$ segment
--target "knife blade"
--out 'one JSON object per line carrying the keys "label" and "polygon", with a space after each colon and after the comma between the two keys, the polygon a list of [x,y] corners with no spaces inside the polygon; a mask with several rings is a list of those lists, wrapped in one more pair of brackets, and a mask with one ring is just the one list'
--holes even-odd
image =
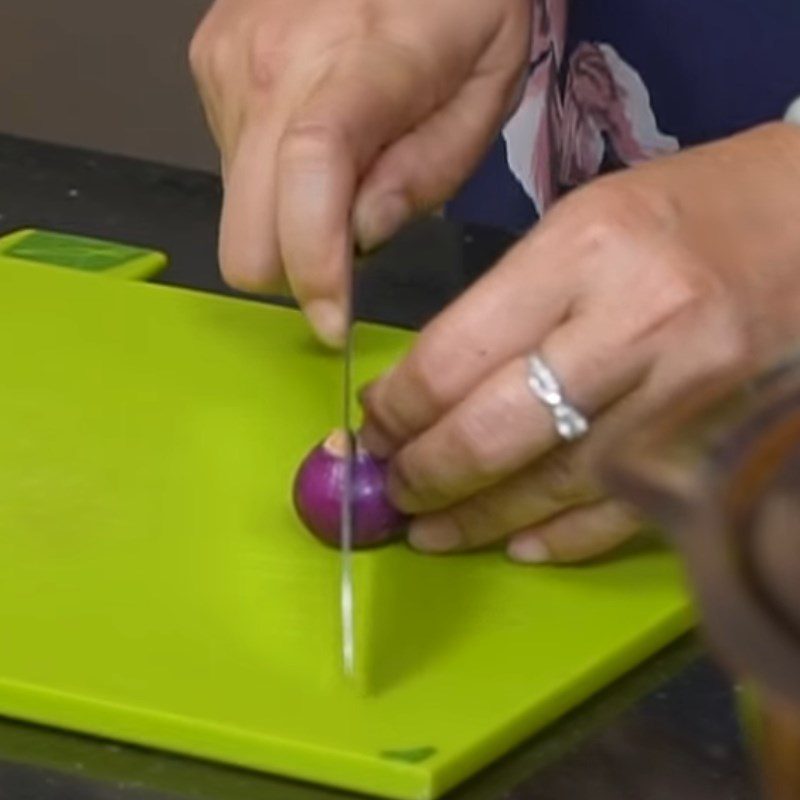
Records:
{"label": "knife blade", "polygon": [[345,436],[344,475],[342,496],[340,530],[340,602],[342,665],[345,676],[353,678],[355,671],[356,644],[355,637],[355,598],[352,556],[353,548],[354,514],[354,467],[356,442],[352,419],[352,371],[353,349],[353,287],[351,278],[350,290],[347,299],[347,325],[342,356],[342,426]]}

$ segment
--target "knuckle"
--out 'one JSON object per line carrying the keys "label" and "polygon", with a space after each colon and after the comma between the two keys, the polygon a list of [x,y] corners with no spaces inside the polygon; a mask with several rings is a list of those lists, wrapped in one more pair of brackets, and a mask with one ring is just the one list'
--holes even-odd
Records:
{"label": "knuckle", "polygon": [[424,406],[435,412],[444,411],[448,405],[448,395],[446,391],[446,385],[447,365],[452,358],[452,354],[442,353],[439,347],[430,339],[421,339],[417,346],[409,355],[406,362],[406,374],[409,385],[415,394],[421,399]]}
{"label": "knuckle", "polygon": [[430,490],[424,468],[411,456],[404,450],[394,458],[392,462],[393,479],[392,483],[396,490],[396,495],[393,499],[401,510],[407,513],[418,513],[425,510],[424,499]]}
{"label": "knuckle", "polygon": [[262,92],[267,92],[273,88],[282,72],[285,65],[282,50],[277,44],[275,32],[272,26],[259,25],[253,32],[249,58],[249,71],[255,90]]}
{"label": "knuckle", "polygon": [[494,410],[480,408],[466,411],[458,416],[453,425],[453,435],[456,444],[455,451],[473,476],[479,485],[503,473],[507,456],[506,441]]}
{"label": "knuckle", "polygon": [[191,72],[196,79],[202,79],[203,69],[206,59],[206,54],[207,44],[202,23],[196,30],[191,38],[187,52],[189,67]]}
{"label": "knuckle", "polygon": [[586,475],[576,462],[573,452],[565,448],[560,448],[550,455],[542,466],[538,476],[538,482],[543,492],[558,505],[569,506],[585,500],[590,496],[591,492]]}
{"label": "knuckle", "polygon": [[207,27],[207,23],[203,21],[196,31],[190,42],[188,53],[190,69],[196,80],[202,85],[219,88],[223,85],[231,71],[232,55],[237,45],[232,40],[232,35],[225,31],[217,31]]}
{"label": "knuckle", "polygon": [[[701,313],[704,307],[719,300],[722,289],[717,278],[701,258],[677,246],[651,259],[649,269],[643,271],[635,265],[620,276],[626,290],[625,304],[628,312],[618,325],[619,332],[627,341],[645,338],[677,322]],[[609,301],[619,305],[620,281],[615,281],[609,290],[616,294]]]}
{"label": "knuckle", "polygon": [[641,293],[644,305],[643,309],[648,316],[650,327],[656,327],[684,315],[704,302],[717,291],[708,275],[708,271],[692,257],[681,253],[676,253],[663,260],[652,273],[653,286]]}
{"label": "knuckle", "polygon": [[586,239],[586,244],[594,249],[606,250],[640,241],[644,237],[671,229],[675,223],[677,211],[671,199],[665,194],[633,185],[618,176],[611,176],[596,181],[575,193],[573,214],[579,216],[581,224],[577,228]]}
{"label": "knuckle", "polygon": [[713,343],[706,357],[706,371],[710,377],[724,379],[730,377],[748,376],[754,372],[759,361],[757,344],[750,325],[745,323],[731,311],[719,313],[719,320],[710,328],[713,332],[708,338]]}
{"label": "knuckle", "polygon": [[451,511],[451,516],[467,546],[476,546],[484,544],[494,539],[498,532],[505,532],[506,525],[505,520],[504,506],[497,504],[490,496],[479,494],[467,502],[455,507]]}
{"label": "knuckle", "polygon": [[371,420],[374,425],[393,441],[398,442],[406,441],[415,432],[415,427],[408,418],[408,407],[399,397],[398,393],[392,390],[392,387],[382,383],[369,389],[363,396],[363,405],[365,416]]}
{"label": "knuckle", "polygon": [[[440,416],[448,406],[437,376],[436,361],[429,356],[433,351],[420,343],[395,370],[364,392],[363,401],[366,413],[393,439],[399,442],[406,441]],[[412,402],[408,402],[408,398],[413,398]]]}
{"label": "knuckle", "polygon": [[374,386],[364,393],[362,402],[365,415],[377,428],[394,441],[403,441],[412,433],[411,428],[408,424],[403,413],[405,407],[400,403],[395,402],[396,394],[390,390],[386,392],[382,386]]}
{"label": "knuckle", "polygon": [[322,121],[311,119],[298,119],[290,124],[283,135],[280,146],[280,160],[291,166],[295,164],[314,165],[322,165],[335,162],[347,148],[346,136],[343,131],[329,121]]}
{"label": "knuckle", "polygon": [[190,70],[196,78],[200,78],[204,75],[206,66],[213,48],[216,34],[213,18],[214,14],[211,10],[198,23],[190,39],[187,53]]}

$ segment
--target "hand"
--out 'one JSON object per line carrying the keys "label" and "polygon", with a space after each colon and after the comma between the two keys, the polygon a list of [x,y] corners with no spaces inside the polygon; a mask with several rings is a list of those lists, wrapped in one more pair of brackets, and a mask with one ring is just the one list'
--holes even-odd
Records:
{"label": "hand", "polygon": [[225,278],[236,288],[256,292],[276,291],[287,282],[322,339],[335,346],[342,342],[345,326],[345,276],[353,255],[353,230],[362,249],[369,249],[393,234],[413,213],[442,204],[471,172],[513,107],[527,61],[530,26],[528,0],[217,0],[195,34],[190,49],[190,60],[211,129],[220,149],[225,193],[220,232],[220,263]]}
{"label": "hand", "polygon": [[[592,464],[624,426],[654,418],[660,408],[688,392],[715,385],[720,392],[767,365],[800,335],[800,129],[777,124],[599,179],[567,196],[484,278],[428,326],[406,359],[364,392],[364,444],[378,455],[391,456],[390,493],[400,509],[418,515],[410,530],[411,543],[423,550],[441,552],[469,549],[506,541],[509,555],[521,561],[572,561],[597,556],[635,533],[640,523],[628,509],[604,497]],[[558,439],[551,416],[526,385],[526,354],[540,352],[561,381],[569,400],[592,420],[589,435],[568,447]]]}

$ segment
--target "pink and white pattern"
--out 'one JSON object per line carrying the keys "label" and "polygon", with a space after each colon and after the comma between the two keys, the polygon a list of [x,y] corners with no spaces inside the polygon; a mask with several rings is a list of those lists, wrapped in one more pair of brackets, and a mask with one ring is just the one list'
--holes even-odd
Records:
{"label": "pink and white pattern", "polygon": [[563,63],[567,18],[567,0],[533,0],[533,27],[531,43],[531,72],[519,106],[503,130],[511,170],[532,200],[538,212],[543,213],[557,197],[560,190],[578,185],[597,175],[608,149],[621,164],[631,165],[679,150],[678,139],[660,132],[651,106],[649,94],[638,73],[609,44],[584,42],[578,45],[568,59],[563,92],[560,83]]}

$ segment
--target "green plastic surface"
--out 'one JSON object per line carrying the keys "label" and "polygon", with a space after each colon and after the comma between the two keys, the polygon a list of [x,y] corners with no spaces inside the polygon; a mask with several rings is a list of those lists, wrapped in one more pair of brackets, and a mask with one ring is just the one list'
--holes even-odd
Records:
{"label": "green plastic surface", "polygon": [[[316,346],[296,311],[142,283],[96,280],[79,272],[8,263],[0,271],[0,361],[5,369],[0,409],[0,713],[388,797],[427,799],[441,794],[687,629],[692,619],[677,564],[668,553],[650,548],[588,568],[529,568],[512,566],[497,552],[443,559],[420,557],[401,545],[355,557],[359,652],[356,682],[347,682],[339,672],[338,555],[304,533],[291,508],[290,486],[301,457],[338,422],[340,359]],[[357,331],[356,377],[362,382],[388,367],[410,344],[409,333],[361,325]]]}
{"label": "green plastic surface", "polygon": [[127,280],[145,280],[159,273],[167,265],[166,255],[158,251],[77,235],[38,229],[23,229],[0,237],[0,267],[6,263],[31,263],[43,265],[65,267],[85,272],[96,273]]}

